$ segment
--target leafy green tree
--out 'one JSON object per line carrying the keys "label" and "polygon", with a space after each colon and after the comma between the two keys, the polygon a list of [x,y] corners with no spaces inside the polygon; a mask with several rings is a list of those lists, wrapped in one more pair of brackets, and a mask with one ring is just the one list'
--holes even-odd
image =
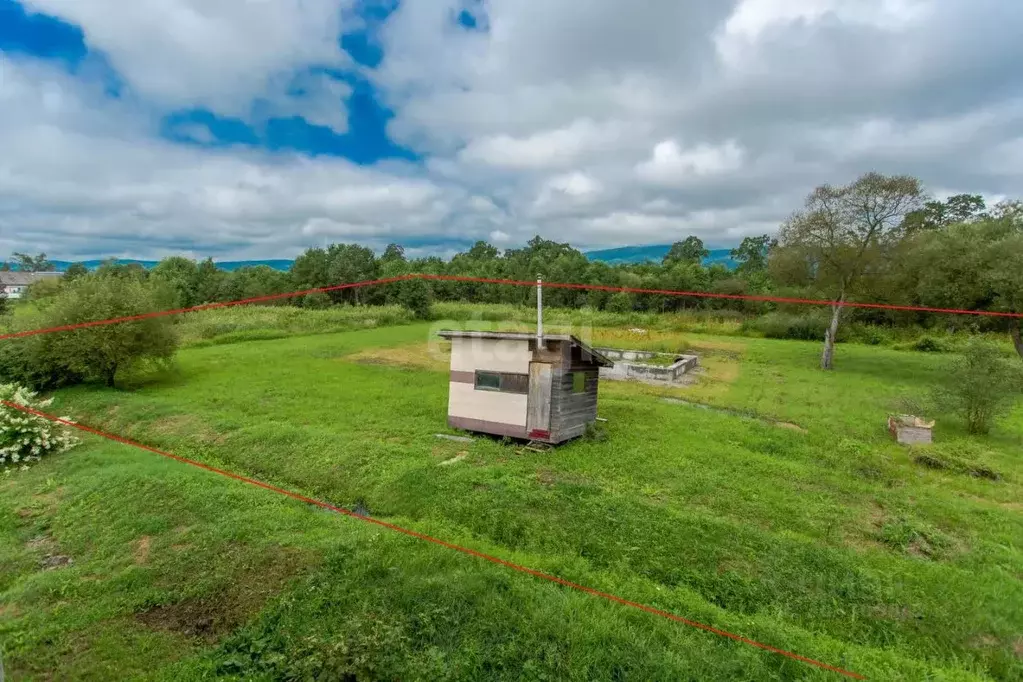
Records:
{"label": "leafy green tree", "polygon": [[211,257],[197,264],[195,276],[195,287],[192,301],[196,304],[202,304],[216,302],[223,290],[223,285],[229,274],[218,268]]}
{"label": "leafy green tree", "polygon": [[847,186],[824,185],[817,188],[808,196],[804,210],[795,213],[781,229],[779,249],[786,264],[801,264],[803,272],[796,279],[812,281],[814,287],[826,293],[833,301],[831,319],[825,338],[821,361],[822,369],[832,369],[834,350],[843,304],[855,293],[865,272],[880,272],[888,266],[887,259],[906,234],[904,223],[905,216],[919,207],[922,195],[920,181],[908,176],[886,176],[876,173],[868,173]]}
{"label": "leafy green tree", "polygon": [[709,252],[704,246],[702,240],[695,236],[689,236],[683,241],[674,243],[663,259],[662,263],[666,265],[682,262],[689,262],[702,263],[704,259],[709,256]]}
{"label": "leafy green tree", "polygon": [[405,251],[402,246],[395,243],[391,243],[386,248],[380,259],[381,264],[385,264],[395,262],[407,262],[405,255]]}
{"label": "leafy green tree", "polygon": [[47,258],[46,253],[41,253],[35,256],[27,254],[15,252],[12,255],[18,270],[24,272],[51,272],[57,269]]}
{"label": "leafy green tree", "polygon": [[426,320],[431,319],[433,295],[429,282],[419,279],[412,279],[399,282],[389,286],[396,286],[398,291],[398,299],[401,305],[411,312],[414,318],[420,320]]}
{"label": "leafy green tree", "polygon": [[908,231],[917,230],[932,230],[945,228],[951,225],[982,218],[986,207],[983,197],[979,195],[960,194],[949,197],[945,202],[932,200],[925,202],[922,207],[908,213],[905,217],[905,227]]}
{"label": "leafy green tree", "polygon": [[198,266],[194,260],[178,256],[164,258],[150,271],[150,276],[174,293],[174,307],[192,307],[198,303],[197,294]]}
{"label": "leafy green tree", "polygon": [[[149,361],[163,361],[171,358],[178,344],[170,317],[155,317],[146,319],[66,331],[21,339],[21,343],[0,345],[0,371],[8,381],[14,381],[39,388],[50,388],[85,381],[101,381],[112,387],[119,371]],[[65,285],[49,306],[19,320],[21,328],[59,327],[97,320],[138,315],[166,308],[171,294],[155,283],[132,277],[94,273]]]}
{"label": "leafy green tree", "polygon": [[[291,268],[291,280],[294,286],[301,290],[325,287],[378,279],[379,265],[372,250],[356,244],[332,244],[326,249],[315,248],[309,249],[297,258]],[[328,294],[334,302],[340,303],[346,301],[356,303],[364,301],[365,295],[360,293],[359,288],[332,291]]]}
{"label": "leafy green tree", "polygon": [[757,274],[766,273],[770,250],[778,245],[777,240],[769,235],[762,235],[757,237],[745,237],[738,248],[734,249],[730,252],[732,259],[738,263],[736,271],[739,275],[748,277]]}
{"label": "leafy green tree", "polygon": [[63,276],[65,281],[73,281],[86,275],[89,273],[88,269],[82,262],[75,262],[68,266]]}
{"label": "leafy green tree", "polygon": [[1018,399],[1023,388],[1023,372],[1018,365],[1007,361],[1002,355],[997,345],[980,337],[973,337],[961,357],[951,364],[935,396],[938,407],[963,417],[969,433],[978,434],[988,433],[996,419],[1009,411]]}

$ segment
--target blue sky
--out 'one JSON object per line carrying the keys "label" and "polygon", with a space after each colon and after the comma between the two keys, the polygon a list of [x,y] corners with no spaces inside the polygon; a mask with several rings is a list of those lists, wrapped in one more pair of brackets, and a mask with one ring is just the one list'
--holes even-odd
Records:
{"label": "blue sky", "polygon": [[657,0],[632,9],[611,0],[581,4],[567,0],[279,0],[251,3],[213,0],[0,0],[0,250],[45,251],[61,259],[112,255],[147,258],[179,253],[227,258],[291,257],[308,246],[355,240],[379,248],[394,240],[416,253],[446,255],[480,238],[510,248],[537,234],[588,248],[671,242],[693,233],[715,246],[732,245],[748,235],[774,231],[817,183],[849,181],[867,170],[916,174],[935,195],[977,191],[993,201],[1012,196],[1023,177],[1023,87],[1015,29],[1023,9],[995,0]]}

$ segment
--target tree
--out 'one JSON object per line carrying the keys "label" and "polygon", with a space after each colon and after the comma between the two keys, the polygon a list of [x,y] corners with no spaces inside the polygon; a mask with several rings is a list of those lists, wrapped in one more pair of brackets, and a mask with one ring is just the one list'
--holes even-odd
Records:
{"label": "tree", "polygon": [[420,279],[412,279],[398,282],[398,300],[403,307],[410,311],[415,319],[422,320],[428,320],[431,316],[431,309],[433,297],[430,283]]}
{"label": "tree", "polygon": [[395,243],[390,243],[386,248],[380,259],[381,264],[387,264],[393,262],[406,262],[405,251],[403,247]]}
{"label": "tree", "polygon": [[197,265],[195,276],[194,295],[192,299],[195,304],[203,304],[218,301],[223,288],[223,284],[228,275],[225,271],[219,269],[211,258],[207,258]]}
{"label": "tree", "polygon": [[176,256],[163,259],[151,270],[150,275],[153,279],[165,285],[167,289],[174,293],[174,307],[192,307],[198,303],[197,294],[198,267],[195,261],[184,257]]}
{"label": "tree", "polygon": [[1018,366],[1007,362],[996,345],[980,337],[972,337],[962,356],[949,367],[942,385],[936,392],[936,401],[939,407],[959,415],[963,418],[970,433],[977,434],[988,433],[995,419],[1010,410],[1023,388],[1023,374]]}
{"label": "tree", "polygon": [[[932,307],[1023,314],[1023,221],[1018,222],[1009,217],[989,217],[970,223],[959,223],[944,229],[920,233],[911,240],[902,261],[902,288],[912,293],[911,303]],[[982,321],[986,329],[1008,332],[1019,355],[1023,359],[1023,318],[999,317]]]}
{"label": "tree", "polygon": [[18,267],[18,270],[24,272],[51,272],[56,270],[55,266],[48,260],[45,253],[41,253],[36,256],[17,252],[12,255]]}
{"label": "tree", "polygon": [[[53,345],[54,356],[63,358],[67,368],[88,380],[101,380],[108,386],[113,386],[118,371],[147,360],[165,360],[171,358],[178,344],[170,317],[156,317],[142,320],[99,326],[48,335],[44,339]],[[46,326],[65,326],[93,320],[132,316],[162,309],[169,294],[157,284],[130,277],[93,274],[66,287],[47,311]]]}
{"label": "tree", "polygon": [[766,272],[770,250],[778,245],[777,240],[768,235],[762,235],[757,237],[745,237],[739,247],[730,252],[731,257],[737,263],[736,272],[741,275],[746,276]]}
{"label": "tree", "polygon": [[88,269],[82,262],[75,262],[68,266],[64,274],[64,281],[73,281],[88,274]]}
{"label": "tree", "polygon": [[949,197],[945,202],[931,200],[924,203],[923,207],[907,213],[905,220],[906,231],[942,229],[954,224],[967,222],[983,217],[986,206],[983,197],[979,195],[960,194]]}
{"label": "tree", "polygon": [[854,292],[865,272],[876,273],[885,269],[887,256],[905,235],[904,218],[919,207],[923,191],[918,180],[908,176],[886,176],[876,173],[868,173],[849,185],[840,187],[825,185],[818,187],[808,196],[804,209],[795,213],[782,228],[780,236],[781,249],[803,265],[807,276],[819,290],[826,291],[832,302],[831,321],[827,330],[820,366],[827,370],[833,367],[834,347],[843,305]]}
{"label": "tree", "polygon": [[[0,372],[5,380],[45,389],[94,380],[113,386],[119,371],[140,363],[166,360],[172,357],[177,345],[172,318],[155,317],[140,320],[71,330],[19,339],[19,343],[0,344]],[[111,274],[93,274],[65,284],[45,308],[33,310],[18,320],[19,329],[61,327],[96,320],[138,315],[165,308],[169,293],[154,282]]]}
{"label": "tree", "polygon": [[704,243],[697,236],[688,236],[683,242],[675,242],[661,262],[666,265],[681,262],[691,262],[700,263],[709,256],[709,251],[704,247]]}

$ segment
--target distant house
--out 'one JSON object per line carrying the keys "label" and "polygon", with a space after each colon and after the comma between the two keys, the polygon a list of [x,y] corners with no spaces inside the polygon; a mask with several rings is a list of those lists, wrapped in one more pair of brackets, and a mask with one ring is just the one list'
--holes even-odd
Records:
{"label": "distant house", "polygon": [[452,341],[449,390],[448,423],[452,428],[555,444],[583,435],[588,425],[596,421],[599,368],[613,366],[612,362],[573,336],[565,335],[540,336],[528,333],[455,331],[441,331],[438,335]]}
{"label": "distant house", "polygon": [[35,273],[15,271],[0,271],[0,285],[5,296],[9,299],[18,299],[23,296],[28,286],[37,281],[44,279],[63,276],[60,272],[39,272]]}

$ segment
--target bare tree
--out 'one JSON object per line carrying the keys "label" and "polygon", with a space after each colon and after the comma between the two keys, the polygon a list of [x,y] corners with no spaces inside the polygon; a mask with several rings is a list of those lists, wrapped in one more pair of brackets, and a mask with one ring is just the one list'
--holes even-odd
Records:
{"label": "bare tree", "polygon": [[820,186],[808,196],[804,209],[795,213],[780,230],[781,249],[788,258],[796,257],[805,265],[807,278],[828,294],[833,303],[830,323],[826,332],[821,364],[822,369],[831,369],[842,307],[865,273],[883,269],[887,256],[906,234],[905,219],[907,214],[920,208],[924,196],[919,180],[908,176],[886,176],[876,173],[868,173],[849,185],[838,187],[827,185]]}

